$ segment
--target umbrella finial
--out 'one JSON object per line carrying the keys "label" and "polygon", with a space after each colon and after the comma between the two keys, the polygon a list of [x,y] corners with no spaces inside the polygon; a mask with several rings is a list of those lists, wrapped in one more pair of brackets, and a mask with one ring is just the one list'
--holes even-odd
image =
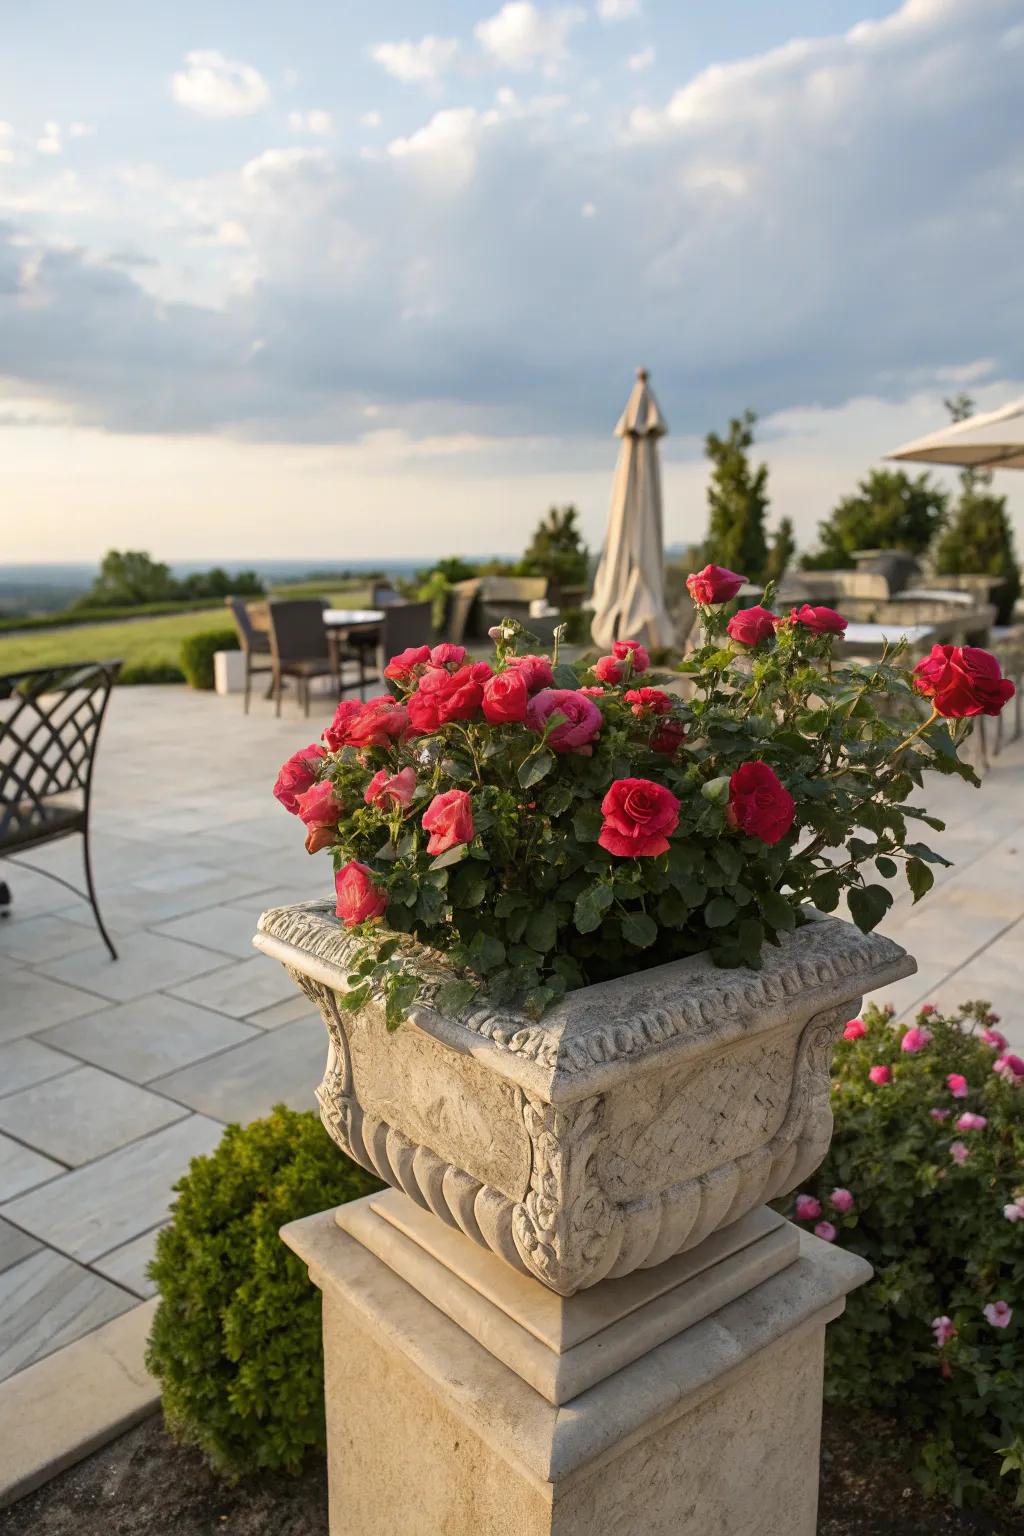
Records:
{"label": "umbrella finial", "polygon": [[648,370],[644,367],[638,367],[636,370],[636,377],[640,382],[645,383],[647,382],[649,375]]}

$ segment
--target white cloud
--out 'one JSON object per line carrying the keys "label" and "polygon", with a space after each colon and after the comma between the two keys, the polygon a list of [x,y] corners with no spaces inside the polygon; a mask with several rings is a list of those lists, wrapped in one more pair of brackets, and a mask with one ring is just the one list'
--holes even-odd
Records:
{"label": "white cloud", "polygon": [[627,68],[634,72],[644,71],[653,65],[656,55],[654,46],[649,46],[627,57]]}
{"label": "white cloud", "polygon": [[13,163],[15,156],[11,142],[14,136],[14,129],[12,124],[0,120],[0,164],[8,164]]}
{"label": "white cloud", "polygon": [[378,111],[372,110],[363,114],[360,119],[362,126],[373,129],[379,128],[382,124],[382,114]]}
{"label": "white cloud", "polygon": [[602,21],[609,22],[617,22],[636,17],[641,13],[641,0],[598,0],[597,9],[598,14]]}
{"label": "white cloud", "polygon": [[587,201],[581,206],[581,216],[588,219],[592,218],[596,215],[597,209],[595,203]]}
{"label": "white cloud", "polygon": [[324,109],[310,109],[305,111],[295,110],[288,113],[288,126],[290,131],[307,133],[322,136],[328,136],[334,132],[334,122],[332,114]]}
{"label": "white cloud", "polygon": [[437,179],[457,187],[469,180],[475,168],[481,118],[474,108],[457,108],[438,111],[427,124],[408,136],[397,138],[388,144],[388,154],[397,159],[410,159]]}
{"label": "white cloud", "polygon": [[69,139],[78,139],[95,136],[96,132],[95,126],[82,122],[76,121],[69,124],[68,135]]}
{"label": "white cloud", "polygon": [[508,0],[501,10],[475,27],[475,35],[483,50],[495,63],[518,72],[540,67],[547,73],[557,72],[568,56],[568,41],[571,33],[585,18],[585,13],[578,5],[542,11],[529,0]]}
{"label": "white cloud", "polygon": [[266,106],[270,99],[269,88],[259,71],[250,65],[228,59],[217,50],[194,50],[185,55],[185,68],[175,73],[172,79],[172,94],[179,104],[202,115],[213,117],[229,117],[250,115]]}
{"label": "white cloud", "polygon": [[380,43],[372,48],[371,56],[389,74],[404,83],[437,84],[443,74],[451,67],[459,52],[459,45],[456,39],[438,37],[429,33],[417,42],[410,40]]}
{"label": "white cloud", "polygon": [[43,135],[37,140],[36,147],[39,153],[50,155],[60,155],[63,149],[61,127],[56,121],[47,121],[44,125]]}

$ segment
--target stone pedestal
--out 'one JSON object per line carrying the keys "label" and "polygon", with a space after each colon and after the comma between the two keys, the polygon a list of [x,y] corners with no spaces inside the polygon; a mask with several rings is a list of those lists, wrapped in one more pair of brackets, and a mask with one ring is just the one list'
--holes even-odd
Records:
{"label": "stone pedestal", "polygon": [[824,1326],[842,1310],[845,1295],[871,1274],[865,1261],[800,1232],[765,1208],[756,1209],[673,1259],[564,1297],[514,1269],[395,1190],[289,1225],[282,1233],[322,1291],[332,1536],[815,1536]]}

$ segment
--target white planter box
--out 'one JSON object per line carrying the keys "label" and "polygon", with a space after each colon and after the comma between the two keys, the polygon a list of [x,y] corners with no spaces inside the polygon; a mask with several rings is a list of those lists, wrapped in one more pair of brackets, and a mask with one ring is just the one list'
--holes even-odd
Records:
{"label": "white planter box", "polygon": [[244,691],[245,675],[245,658],[242,650],[220,651],[214,654],[214,686],[217,694],[225,695]]}

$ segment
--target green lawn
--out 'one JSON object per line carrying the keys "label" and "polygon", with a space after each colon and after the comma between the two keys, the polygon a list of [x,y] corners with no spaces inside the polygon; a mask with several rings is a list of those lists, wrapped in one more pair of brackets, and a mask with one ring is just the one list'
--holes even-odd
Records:
{"label": "green lawn", "polygon": [[[208,609],[186,613],[73,626],[62,630],[43,630],[0,636],[0,674],[36,667],[81,661],[121,659],[126,668],[179,667],[181,642],[190,635],[213,629],[232,629],[231,618],[222,602]],[[362,586],[325,595],[340,606],[363,606],[368,600],[369,590]]]}

